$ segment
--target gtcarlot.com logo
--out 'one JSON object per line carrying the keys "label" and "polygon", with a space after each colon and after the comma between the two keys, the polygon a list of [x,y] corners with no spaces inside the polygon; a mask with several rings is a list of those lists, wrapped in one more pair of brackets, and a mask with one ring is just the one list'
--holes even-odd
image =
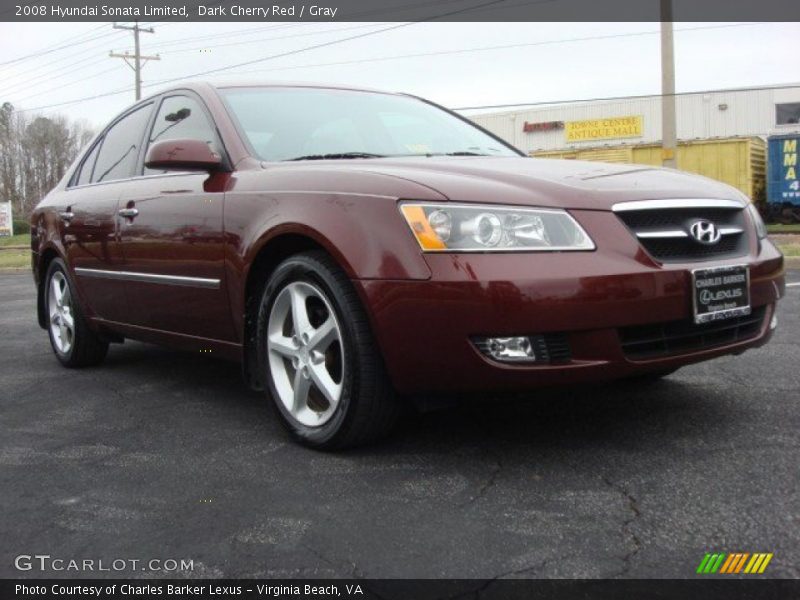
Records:
{"label": "gtcarlot.com logo", "polygon": [[704,557],[697,568],[696,573],[701,574],[763,574],[773,557],[773,553],[706,553]]}
{"label": "gtcarlot.com logo", "polygon": [[194,571],[193,559],[174,559],[170,558],[142,559],[121,558],[111,559],[71,559],[54,557],[42,554],[30,555],[23,555],[16,556],[14,563],[15,568],[20,571],[85,572],[113,572],[136,571],[165,572],[175,572]]}

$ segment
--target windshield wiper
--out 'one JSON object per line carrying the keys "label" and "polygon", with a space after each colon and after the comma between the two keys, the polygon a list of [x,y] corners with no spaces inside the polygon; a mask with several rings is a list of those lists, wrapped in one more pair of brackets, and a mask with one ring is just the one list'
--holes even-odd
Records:
{"label": "windshield wiper", "polygon": [[317,154],[302,156],[286,160],[290,161],[311,160],[343,159],[372,158],[380,158],[385,157],[385,155],[363,152],[345,152],[341,153]]}
{"label": "windshield wiper", "polygon": [[440,152],[436,153],[436,152],[423,153],[412,155],[413,156],[437,157],[442,156],[490,156],[489,154],[481,153],[470,151],[457,151],[455,152],[446,152],[448,153]]}
{"label": "windshield wiper", "polygon": [[446,153],[443,155],[450,156],[489,156],[488,154],[475,152],[471,151],[459,151]]}

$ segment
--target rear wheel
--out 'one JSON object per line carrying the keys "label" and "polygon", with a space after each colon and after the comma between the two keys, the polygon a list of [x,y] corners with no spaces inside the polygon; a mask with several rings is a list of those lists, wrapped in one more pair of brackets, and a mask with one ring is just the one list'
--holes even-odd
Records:
{"label": "rear wheel", "polygon": [[325,253],[309,252],[289,258],[278,266],[270,278],[263,293],[259,313],[259,340],[260,354],[270,395],[283,423],[295,439],[308,446],[321,449],[337,449],[366,443],[387,434],[400,414],[399,406],[386,376],[362,307],[349,279]]}
{"label": "rear wheel", "polygon": [[58,360],[66,367],[82,367],[96,365],[103,361],[107,353],[109,344],[88,327],[62,259],[55,259],[50,263],[46,276],[45,300],[48,322],[48,332],[52,348]]}

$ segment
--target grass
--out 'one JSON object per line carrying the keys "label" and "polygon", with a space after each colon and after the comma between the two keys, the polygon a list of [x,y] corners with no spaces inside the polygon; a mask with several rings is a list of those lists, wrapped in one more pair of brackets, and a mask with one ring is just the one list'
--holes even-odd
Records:
{"label": "grass", "polygon": [[[0,237],[0,269],[30,268],[31,261],[30,244],[30,235],[26,233],[7,237]],[[24,246],[25,248],[21,250],[10,250],[2,249],[9,246]]]}
{"label": "grass", "polygon": [[783,252],[784,256],[789,257],[800,257],[800,244],[796,243],[790,243],[788,244],[778,245],[778,248]]}
{"label": "grass", "polygon": [[770,234],[789,233],[800,233],[800,224],[767,224],[767,229]]}
{"label": "grass", "polygon": [[0,269],[30,268],[31,262],[31,254],[29,250],[5,250],[0,252]]}
{"label": "grass", "polygon": [[26,233],[12,236],[6,236],[0,237],[0,247],[22,245],[30,248],[30,234]]}

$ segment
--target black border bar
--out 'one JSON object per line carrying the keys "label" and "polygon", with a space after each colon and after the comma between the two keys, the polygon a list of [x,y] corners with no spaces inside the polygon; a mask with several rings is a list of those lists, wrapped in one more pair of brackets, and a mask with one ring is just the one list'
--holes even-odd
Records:
{"label": "black border bar", "polygon": [[[21,22],[131,21],[135,20],[165,22],[288,22],[297,21],[322,22],[557,22],[660,22],[661,0],[317,0],[8,0],[0,0],[0,21]],[[672,0],[673,20],[677,22],[752,22],[756,21],[787,22],[800,21],[800,2],[796,0]]]}
{"label": "black border bar", "polygon": [[593,599],[682,600],[696,599],[711,600],[786,600],[800,597],[800,580],[708,576],[695,579],[542,580],[524,579],[455,580],[389,580],[367,579],[339,580],[271,580],[235,579],[219,580],[197,579],[71,579],[67,580],[41,579],[0,580],[0,597],[4,600],[38,599],[43,600],[85,600],[93,597],[108,600],[144,599],[153,600],[395,600],[541,600]]}

